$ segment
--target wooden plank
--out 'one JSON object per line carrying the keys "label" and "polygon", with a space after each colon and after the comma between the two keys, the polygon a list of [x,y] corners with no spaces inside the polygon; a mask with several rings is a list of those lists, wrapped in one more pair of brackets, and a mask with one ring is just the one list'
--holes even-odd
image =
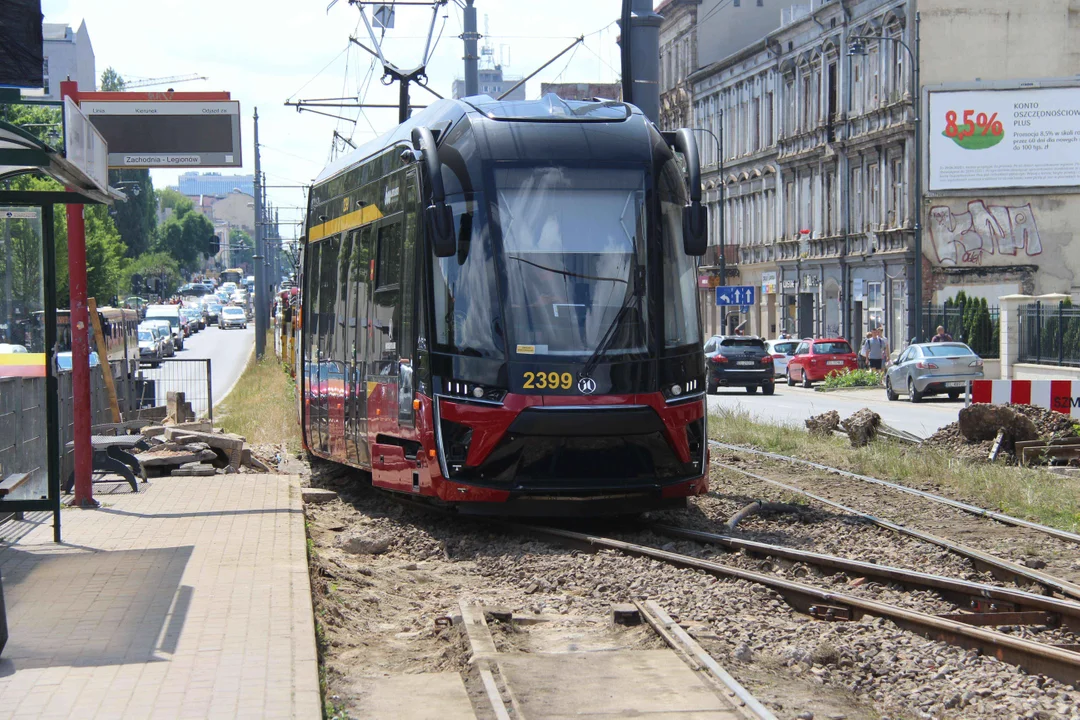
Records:
{"label": "wooden plank", "polygon": [[32,477],[30,472],[17,473],[10,474],[0,482],[0,497],[4,497],[24,483]]}
{"label": "wooden plank", "polygon": [[104,385],[108,394],[109,405],[112,411],[113,421],[119,423],[122,419],[119,406],[118,398],[112,375],[111,367],[109,360],[106,340],[103,333],[98,312],[95,298],[88,298],[89,317],[94,330],[100,365],[103,369]]}

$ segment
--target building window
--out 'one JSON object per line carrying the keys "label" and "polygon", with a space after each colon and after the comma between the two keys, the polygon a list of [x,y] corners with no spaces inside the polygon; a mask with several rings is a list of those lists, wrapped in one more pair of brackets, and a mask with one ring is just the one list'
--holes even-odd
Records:
{"label": "building window", "polygon": [[834,198],[835,184],[835,174],[831,171],[825,173],[824,180],[825,214],[825,236],[831,236],[835,234],[834,216],[834,212],[836,204]]}
{"label": "building window", "polygon": [[873,330],[879,328],[884,329],[885,320],[884,305],[883,283],[879,282],[871,282],[866,284],[866,312],[867,314],[866,325],[867,330]]}
{"label": "building window", "polygon": [[879,165],[875,163],[868,166],[867,171],[868,199],[869,203],[868,212],[868,222],[870,226],[868,229],[876,229],[881,222],[879,213],[880,205],[879,199],[880,181]]}
{"label": "building window", "polygon": [[791,237],[795,235],[795,186],[794,181],[788,181],[785,185],[785,225],[784,230],[785,236]]}
{"label": "building window", "polygon": [[773,93],[765,93],[764,116],[764,121],[763,125],[764,129],[763,146],[768,147],[772,146],[774,142],[773,115]]}
{"label": "building window", "polygon": [[865,230],[863,219],[863,201],[864,197],[863,176],[863,169],[860,167],[855,167],[852,171],[852,187],[854,196],[852,206],[852,226],[849,230],[849,233],[858,232]]}
{"label": "building window", "polygon": [[862,99],[862,61],[853,63],[852,70],[852,76],[853,90],[852,94],[853,100],[853,106],[852,111],[856,113],[860,112],[863,106]]}
{"label": "building window", "polygon": [[903,170],[903,157],[898,157],[891,160],[890,165],[890,182],[892,191],[891,206],[891,216],[889,224],[892,227],[901,227],[905,218],[905,212],[903,200],[903,189],[905,184]]}

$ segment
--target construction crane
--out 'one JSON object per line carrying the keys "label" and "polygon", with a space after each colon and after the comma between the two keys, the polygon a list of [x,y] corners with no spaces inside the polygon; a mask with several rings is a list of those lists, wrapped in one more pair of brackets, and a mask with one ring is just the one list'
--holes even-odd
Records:
{"label": "construction crane", "polygon": [[126,81],[124,85],[125,90],[130,90],[135,88],[150,87],[158,85],[168,85],[199,80],[207,80],[208,78],[195,73],[191,74],[156,78],[147,78],[130,81]]}

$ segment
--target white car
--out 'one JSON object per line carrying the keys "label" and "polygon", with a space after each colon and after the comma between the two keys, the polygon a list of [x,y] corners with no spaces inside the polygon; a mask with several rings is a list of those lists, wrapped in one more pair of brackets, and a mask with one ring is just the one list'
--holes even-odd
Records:
{"label": "white car", "polygon": [[24,354],[28,352],[27,348],[25,346],[18,344],[0,343],[0,354],[12,354],[17,353]]}
{"label": "white car", "polygon": [[161,353],[162,357],[170,357],[175,356],[176,349],[175,340],[169,322],[164,319],[148,319],[139,324],[138,329],[140,331],[147,330],[154,334],[161,345]]}
{"label": "white car", "polygon": [[238,327],[245,330],[247,326],[247,316],[243,308],[233,306],[223,307],[219,317],[219,329],[227,329],[231,327]]}
{"label": "white car", "polygon": [[788,363],[793,356],[799,341],[794,339],[776,339],[766,341],[767,352],[773,357],[774,370],[777,377],[786,377]]}

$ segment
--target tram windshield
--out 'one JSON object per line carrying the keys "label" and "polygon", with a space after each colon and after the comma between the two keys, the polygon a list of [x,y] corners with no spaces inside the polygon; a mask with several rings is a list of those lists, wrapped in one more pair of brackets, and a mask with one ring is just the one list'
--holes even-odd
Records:
{"label": "tram windshield", "polygon": [[508,281],[506,311],[511,357],[526,355],[590,356],[602,345],[605,356],[623,356],[646,352],[648,343],[645,295],[646,260],[644,172],[637,170],[554,167],[502,168],[494,173],[505,270]]}

